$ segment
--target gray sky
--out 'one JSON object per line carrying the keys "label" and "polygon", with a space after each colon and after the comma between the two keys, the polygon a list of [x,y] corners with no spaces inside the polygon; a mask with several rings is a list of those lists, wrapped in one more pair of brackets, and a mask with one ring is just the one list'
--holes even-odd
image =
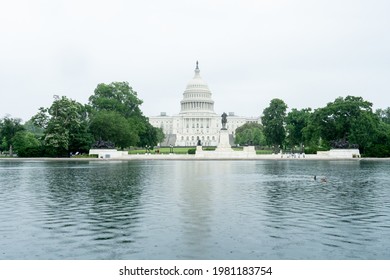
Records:
{"label": "gray sky", "polygon": [[188,81],[193,77],[196,60],[199,60],[201,75],[212,90],[216,113],[234,111],[238,116],[259,116],[272,98],[282,98],[290,108],[322,107],[339,96],[356,95],[374,103],[374,108],[390,107],[390,1],[384,0],[209,0],[121,1],[117,0],[97,1],[0,0],[0,118],[7,114],[27,121],[41,107],[51,106],[53,95],[64,95],[85,104],[98,83],[109,83],[115,81],[128,81],[144,102],[142,109],[147,116],[157,115],[163,110],[170,115],[179,113],[182,95]]}

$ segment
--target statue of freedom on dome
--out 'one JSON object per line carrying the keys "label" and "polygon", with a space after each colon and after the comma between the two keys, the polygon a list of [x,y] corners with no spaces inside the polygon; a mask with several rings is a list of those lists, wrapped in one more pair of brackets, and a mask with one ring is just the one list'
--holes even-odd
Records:
{"label": "statue of freedom on dome", "polygon": [[224,112],[221,116],[222,118],[221,123],[222,121],[222,130],[226,130],[227,116],[228,115]]}

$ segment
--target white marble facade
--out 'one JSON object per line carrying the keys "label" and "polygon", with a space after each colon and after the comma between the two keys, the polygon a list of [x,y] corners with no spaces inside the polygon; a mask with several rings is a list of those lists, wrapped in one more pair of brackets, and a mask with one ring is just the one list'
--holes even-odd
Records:
{"label": "white marble facade", "polygon": [[[159,116],[149,117],[149,121],[153,126],[162,128],[166,136],[166,141],[171,139],[171,144],[177,146],[196,146],[199,139],[203,146],[217,146],[219,136],[219,132],[222,126],[221,121],[221,116],[222,112],[217,114],[214,110],[214,102],[212,98],[212,94],[206,82],[201,78],[199,68],[197,62],[194,77],[189,82],[183,94],[183,98],[180,103],[181,109],[179,114],[171,116],[166,115],[166,113],[161,113]],[[251,118],[235,116],[234,113],[230,112],[227,119],[228,122],[226,127],[231,137],[234,137],[235,129],[248,122],[259,122],[260,118]]]}

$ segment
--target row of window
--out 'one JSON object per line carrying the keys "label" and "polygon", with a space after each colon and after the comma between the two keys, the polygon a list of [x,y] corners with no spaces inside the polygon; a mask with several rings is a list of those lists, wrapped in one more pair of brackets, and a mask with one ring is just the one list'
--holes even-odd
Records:
{"label": "row of window", "polygon": [[[198,140],[205,141],[205,140],[209,141],[210,140],[210,136],[205,136],[207,137],[203,136],[199,137],[200,136],[191,136],[191,141]],[[186,138],[183,136],[181,136],[181,141],[185,141],[184,140],[188,141],[190,140],[190,136],[187,136]],[[215,136],[212,136],[211,139],[213,141],[215,141]]]}
{"label": "row of window", "polygon": [[205,93],[189,94],[187,92],[186,97],[187,98],[210,98],[210,94]]}
{"label": "row of window", "polygon": [[[200,124],[200,126],[198,122],[196,125],[196,128],[203,128],[204,127],[203,124]],[[186,128],[188,129],[189,128],[189,124],[187,122]],[[193,128],[195,128],[195,124],[193,122],[192,127]],[[209,128],[209,126],[207,123],[206,128]],[[218,128],[218,125],[217,126]]]}
{"label": "row of window", "polygon": [[205,85],[197,84],[192,84],[187,87],[191,88],[205,88]]}
{"label": "row of window", "polygon": [[203,102],[189,102],[187,103],[183,103],[182,106],[182,110],[196,109],[200,109],[213,110],[213,105],[209,103]]}
{"label": "row of window", "polygon": [[[202,120],[206,120],[207,122],[211,121],[209,119],[195,118],[191,119],[184,119],[184,120],[186,123],[191,122],[202,122]],[[253,120],[249,121],[228,121],[228,123],[235,124],[242,124],[240,125],[247,123],[245,122],[257,123],[257,121],[256,120],[252,121]],[[159,125],[157,124],[162,124],[165,122],[163,121],[157,121],[159,120],[155,121],[152,123]],[[172,123],[173,122],[172,120],[168,121],[166,119],[165,123],[168,124]],[[179,124],[179,122],[176,123]],[[187,126],[188,128],[188,125]]]}

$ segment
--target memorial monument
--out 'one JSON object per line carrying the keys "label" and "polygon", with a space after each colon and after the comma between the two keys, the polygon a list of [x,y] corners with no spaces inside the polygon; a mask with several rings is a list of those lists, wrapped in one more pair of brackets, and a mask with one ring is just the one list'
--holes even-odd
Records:
{"label": "memorial monument", "polygon": [[224,112],[221,116],[222,127],[219,131],[217,147],[216,147],[215,151],[203,151],[202,146],[197,146],[195,156],[196,158],[225,159],[235,159],[233,158],[240,159],[253,158],[256,156],[256,152],[254,146],[243,147],[243,151],[234,151],[231,147],[229,140],[229,132],[226,127],[228,122],[227,117],[228,115]]}
{"label": "memorial monument", "polygon": [[227,119],[227,115],[225,112],[221,115],[221,119],[222,127],[219,132],[219,140],[215,152],[220,152],[224,153],[229,152],[234,152],[229,142],[229,134],[227,128],[226,130]]}

